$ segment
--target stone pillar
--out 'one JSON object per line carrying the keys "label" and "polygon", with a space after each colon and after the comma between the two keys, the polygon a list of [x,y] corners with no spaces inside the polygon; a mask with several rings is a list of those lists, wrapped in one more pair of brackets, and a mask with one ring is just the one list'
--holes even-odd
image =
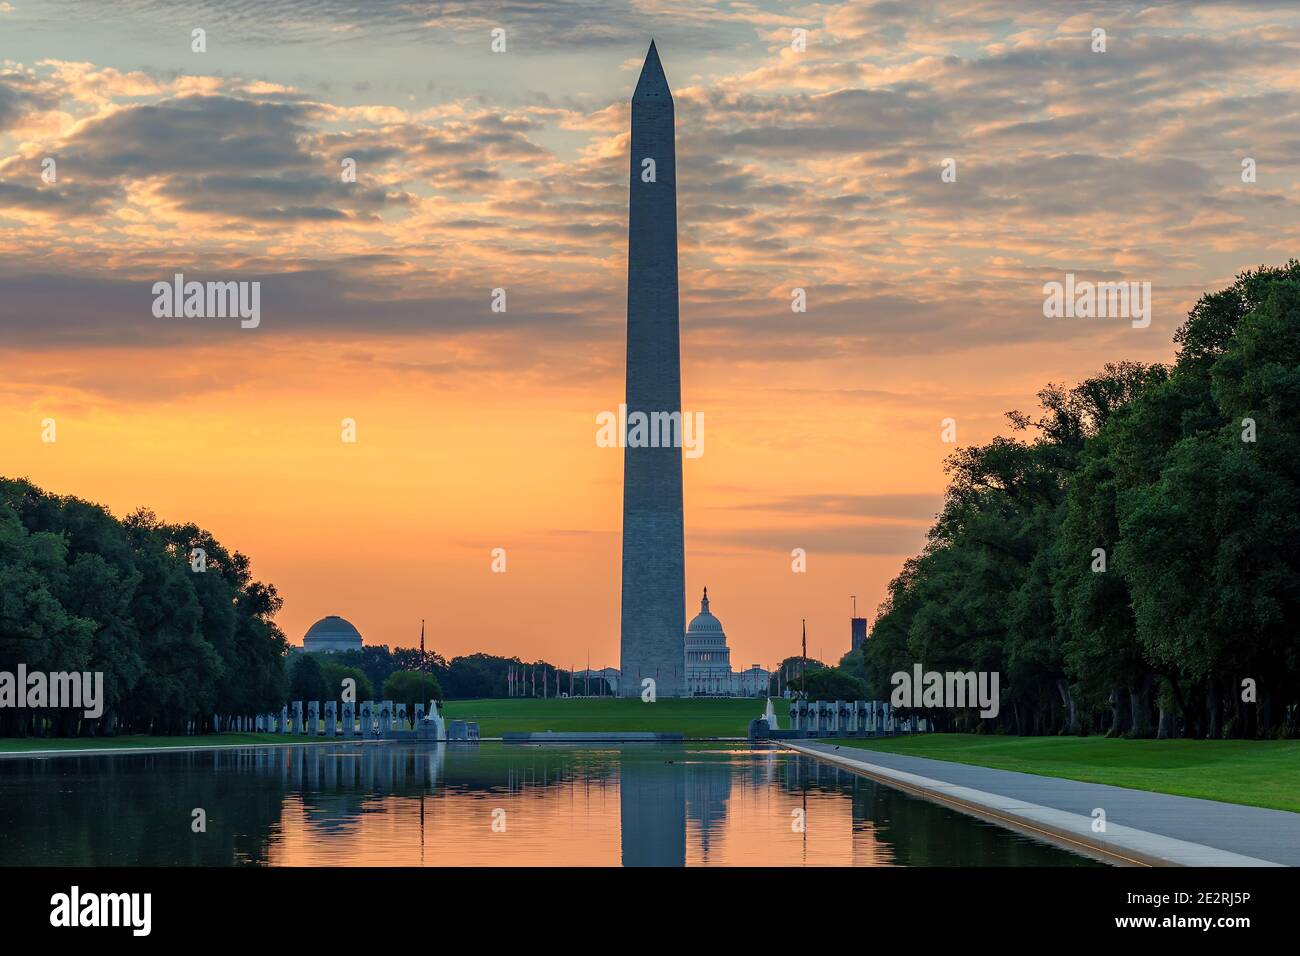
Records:
{"label": "stone pillar", "polygon": [[392,719],[394,711],[394,706],[392,701],[385,700],[381,703],[379,716],[380,720],[380,736],[386,739],[389,735],[392,728]]}
{"label": "stone pillar", "polygon": [[282,706],[279,719],[278,732],[282,734],[286,734],[289,732],[288,713],[288,707],[287,706]]}
{"label": "stone pillar", "polygon": [[305,733],[303,718],[303,705],[301,701],[294,701],[292,705],[293,711],[293,733],[300,735]]}
{"label": "stone pillar", "polygon": [[336,737],[338,732],[336,712],[337,702],[333,700],[325,701],[325,716],[324,735],[330,738]]}
{"label": "stone pillar", "polygon": [[305,733],[309,736],[315,736],[319,734],[319,701],[310,701],[307,705],[307,715],[305,727]]}
{"label": "stone pillar", "polygon": [[344,702],[342,706],[343,737],[352,737],[355,731],[354,706],[353,702]]}
{"label": "stone pillar", "polygon": [[408,724],[407,709],[405,703],[397,703],[395,713],[395,723],[396,729],[403,731],[408,730]]}
{"label": "stone pillar", "polygon": [[369,700],[360,703],[361,727],[361,736],[364,738],[370,738],[374,736],[373,728],[374,714],[374,702]]}
{"label": "stone pillar", "polygon": [[418,730],[425,713],[425,705],[422,703],[416,703],[414,706],[414,725]]}

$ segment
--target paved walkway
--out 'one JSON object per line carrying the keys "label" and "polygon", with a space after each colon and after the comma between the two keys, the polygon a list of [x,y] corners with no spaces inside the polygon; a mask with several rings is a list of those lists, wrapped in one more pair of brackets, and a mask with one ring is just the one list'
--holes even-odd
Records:
{"label": "paved walkway", "polygon": [[[786,747],[842,765],[898,788],[1111,862],[1145,865],[1222,866],[1300,866],[1300,814],[1008,771],[819,742],[781,741]],[[1105,810],[1106,832],[1093,832],[1095,809]]]}

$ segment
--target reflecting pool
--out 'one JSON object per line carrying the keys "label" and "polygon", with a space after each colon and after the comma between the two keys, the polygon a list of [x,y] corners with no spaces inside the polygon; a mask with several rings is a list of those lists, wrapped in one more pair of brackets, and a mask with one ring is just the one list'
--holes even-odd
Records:
{"label": "reflecting pool", "polygon": [[[1090,866],[1092,861],[897,791],[842,769],[773,746],[628,744],[623,746],[391,743],[271,747],[0,760],[0,865],[340,865],[985,866]],[[196,832],[197,810],[203,810],[206,831]]]}

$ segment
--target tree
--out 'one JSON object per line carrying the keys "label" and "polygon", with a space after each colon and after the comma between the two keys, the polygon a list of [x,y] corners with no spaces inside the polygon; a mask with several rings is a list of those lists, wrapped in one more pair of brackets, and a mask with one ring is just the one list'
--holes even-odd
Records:
{"label": "tree", "polygon": [[412,671],[397,671],[390,675],[383,685],[383,699],[406,705],[408,714],[413,714],[415,705],[420,704],[426,705],[432,700],[442,701],[443,693],[438,681],[432,674]]}
{"label": "tree", "polygon": [[290,700],[306,702],[327,700],[331,698],[331,688],[327,685],[320,662],[315,654],[301,653],[296,655],[290,670]]}
{"label": "tree", "polygon": [[[1071,389],[1050,384],[1039,393],[1040,413],[1009,412],[1010,424],[1030,440],[1000,437],[950,456],[947,499],[923,553],[907,562],[877,614],[872,640],[863,648],[864,673],[872,695],[881,697],[887,675],[918,662],[937,670],[998,670],[1004,678],[1003,727],[1022,733],[1072,733],[1092,729],[1133,736],[1185,734],[1199,736],[1295,734],[1300,730],[1300,655],[1293,637],[1300,619],[1300,438],[1300,261],[1243,273],[1229,289],[1203,295],[1176,336],[1181,351],[1173,367],[1117,362]],[[1245,677],[1260,688],[1258,705],[1240,700]]]}
{"label": "tree", "polygon": [[809,670],[806,675],[807,683],[808,700],[852,701],[866,698],[866,687],[863,681],[834,667],[815,670]]}
{"label": "tree", "polygon": [[[0,664],[19,661],[46,670],[88,670],[104,673],[105,713],[96,719],[70,711],[0,715],[0,731],[7,733],[110,734],[118,731],[168,733],[210,729],[214,713],[251,714],[279,707],[285,697],[284,638],[272,620],[281,603],[272,586],[252,580],[247,557],[227,550],[208,532],[192,524],[171,526],[144,509],[118,521],[102,507],[76,498],[49,495],[27,481],[0,479]],[[206,567],[192,566],[192,556],[199,547],[206,555]]]}
{"label": "tree", "polygon": [[324,699],[343,703],[343,681],[349,678],[355,682],[355,696],[351,699],[355,702],[374,699],[373,685],[367,676],[360,668],[345,666],[330,660],[326,660],[319,664],[326,690]]}

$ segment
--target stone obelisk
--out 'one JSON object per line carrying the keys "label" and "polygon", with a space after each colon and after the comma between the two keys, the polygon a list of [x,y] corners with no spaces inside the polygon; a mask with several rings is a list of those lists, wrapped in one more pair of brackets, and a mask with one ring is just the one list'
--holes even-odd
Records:
{"label": "stone obelisk", "polygon": [[681,409],[675,157],[673,101],[655,45],[652,41],[632,98],[629,211],[626,398],[628,420],[624,466],[620,695],[642,696],[644,678],[654,678],[657,698],[685,695],[685,596],[682,487],[682,449],[679,442],[670,447],[633,447],[631,422],[635,413],[676,415],[679,422]]}

